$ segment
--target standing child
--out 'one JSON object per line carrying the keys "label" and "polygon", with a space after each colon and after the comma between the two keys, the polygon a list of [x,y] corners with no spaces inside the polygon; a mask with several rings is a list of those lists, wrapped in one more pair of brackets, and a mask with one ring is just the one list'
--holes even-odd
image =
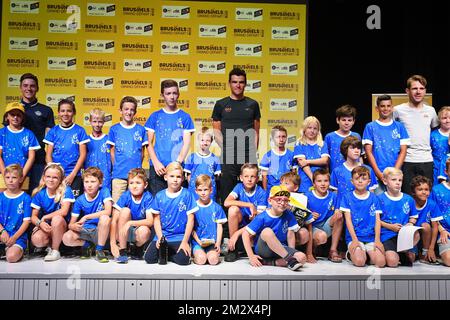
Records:
{"label": "standing child", "polygon": [[29,226],[31,213],[31,199],[29,195],[20,190],[20,182],[23,177],[23,171],[19,164],[12,164],[5,168],[3,177],[6,186],[6,190],[0,194],[0,252],[2,257],[6,249],[6,258],[7,262],[14,263],[19,261],[23,258],[24,251],[27,247],[27,237],[26,232]]}
{"label": "standing child", "polygon": [[196,187],[196,192],[199,198],[197,202],[199,209],[195,217],[192,245],[192,250],[194,258],[194,263],[201,265],[205,264],[207,262],[211,265],[217,265],[220,261],[219,257],[221,249],[221,245],[223,230],[222,224],[226,223],[227,221],[226,215],[221,206],[211,199],[212,185],[211,177],[202,173],[197,178],[195,183]]}
{"label": "standing child", "polygon": [[340,202],[340,210],[344,212],[346,227],[346,234],[345,238],[352,263],[356,266],[361,267],[365,265],[368,255],[371,263],[378,267],[384,267],[386,263],[385,258],[383,245],[380,239],[381,224],[379,217],[381,213],[381,208],[378,198],[372,193],[366,190],[370,183],[370,173],[368,167],[358,166],[351,171],[351,182],[355,185],[355,190],[344,194]]}
{"label": "standing child", "polygon": [[289,172],[294,168],[292,160],[295,154],[290,150],[286,148],[287,136],[287,130],[282,126],[274,126],[271,131],[271,139],[273,143],[271,150],[264,155],[259,166],[262,173],[262,185],[265,190],[268,198],[271,188],[276,185],[280,185],[280,178],[284,173]]}
{"label": "standing child", "polygon": [[112,207],[112,199],[109,190],[101,187],[103,180],[103,173],[98,167],[88,167],[83,174],[83,180],[85,192],[77,198],[73,207],[71,219],[68,228],[69,229],[63,236],[63,241],[65,245],[71,247],[82,246],[82,252],[81,259],[89,258],[91,254],[91,243],[95,245],[95,255],[97,261],[104,263],[109,261],[104,252],[104,247],[108,237],[110,224],[110,218]]}
{"label": "standing child", "polygon": [[429,196],[432,188],[432,184],[431,180],[424,176],[417,176],[412,179],[411,186],[411,194],[415,202],[415,206],[418,216],[415,226],[424,228],[419,230],[422,241],[422,249],[419,253],[419,261],[423,263],[432,264],[438,264],[435,254],[434,249],[437,238],[437,231],[435,234],[432,229],[433,222],[436,221],[436,217],[440,217],[442,215],[439,208],[434,200]]}
{"label": "standing child", "polygon": [[134,122],[134,117],[137,112],[137,101],[134,97],[126,96],[120,101],[120,107],[121,121],[110,128],[107,143],[111,145],[111,150],[110,150],[112,166],[112,198],[114,202],[117,202],[121,195],[127,188],[127,176],[129,171],[134,168],[141,168],[143,159],[145,146],[148,144],[145,128],[141,125]]}
{"label": "standing child", "polygon": [[[28,129],[23,127],[25,112],[23,105],[17,102],[12,102],[7,105],[5,111],[4,122],[8,125],[1,129],[0,130],[0,191],[4,191],[6,187],[2,176],[4,173],[5,167],[11,164],[19,164],[23,169],[23,176],[27,177],[34,163],[36,150],[41,148],[34,134]],[[22,189],[28,190],[28,180],[22,185]]]}
{"label": "standing child", "polygon": [[45,248],[50,244],[51,249],[45,257],[43,261],[55,261],[60,259],[60,255],[59,248],[62,241],[63,234],[67,231],[67,224],[70,220],[69,212],[72,204],[75,200],[71,188],[64,183],[64,169],[58,164],[49,164],[44,169],[40,184],[32,193],[33,198],[31,203],[32,211],[32,216],[31,221],[35,226],[32,233],[31,240],[33,245],[37,248]]}
{"label": "standing child", "polygon": [[345,157],[341,154],[340,149],[341,143],[346,137],[353,136],[361,140],[361,136],[357,133],[351,131],[356,119],[356,108],[350,105],[343,105],[336,110],[336,121],[339,127],[339,129],[333,132],[328,133],[325,137],[325,143],[328,148],[328,153],[330,157],[330,174],[340,165],[345,162]]}
{"label": "standing child", "polygon": [[433,175],[434,179],[433,183],[438,185],[440,176],[439,171],[440,165],[443,160],[447,158],[447,155],[450,151],[449,147],[450,139],[449,141],[450,127],[450,106],[444,106],[439,110],[438,115],[439,122],[440,126],[432,131],[430,137],[430,143],[432,151],[433,161]]}
{"label": "standing child", "polygon": [[[402,193],[401,190],[403,179],[403,174],[401,170],[393,167],[387,167],[383,172],[383,182],[388,190],[378,196],[382,212],[380,217],[381,221],[381,241],[385,250],[386,264],[389,267],[397,267],[400,262],[400,257],[397,251],[397,245],[398,233],[403,226],[410,225],[415,225],[418,215],[415,209],[415,203],[410,195]],[[400,252],[401,255],[406,255],[409,262],[405,261],[405,263],[412,264],[415,260],[415,253],[411,250],[406,252]],[[414,235],[414,246],[417,244],[420,238],[418,230]]]}
{"label": "standing child", "polygon": [[198,134],[198,140],[200,151],[192,154],[187,158],[184,170],[187,174],[187,178],[189,185],[189,189],[198,200],[198,195],[196,192],[196,180],[199,175],[204,174],[208,175],[211,179],[212,187],[211,198],[215,201],[217,192],[216,185],[216,178],[221,172],[221,167],[219,158],[210,151],[210,147],[213,140],[213,135],[211,130],[207,127],[203,127],[201,133]]}
{"label": "standing child", "polygon": [[301,180],[301,184],[299,190],[300,193],[306,193],[312,186],[313,172],[318,169],[321,167],[327,167],[329,156],[327,144],[323,142],[320,123],[318,119],[312,115],[304,119],[297,144],[294,150],[294,157],[298,162],[298,172]]}
{"label": "standing child", "polygon": [[165,169],[165,178],[167,182],[167,188],[157,193],[152,203],[151,210],[154,216],[154,226],[156,237],[147,248],[144,257],[145,261],[150,264],[154,264],[158,262],[158,257],[161,241],[163,237],[166,239],[168,248],[168,258],[175,263],[179,265],[188,265],[190,262],[190,255],[191,249],[189,244],[194,224],[194,213],[199,210],[193,194],[187,189],[182,187],[183,179],[183,167],[177,162],[171,162]]}
{"label": "standing child", "polygon": [[118,236],[117,238],[116,231],[111,228],[110,239],[112,252],[114,252],[113,247],[117,246],[116,242],[118,237],[119,242],[119,255],[116,260],[119,263],[128,263],[127,248],[127,242],[134,247],[133,255],[138,259],[142,258],[144,244],[150,239],[151,231],[150,229],[153,225],[153,217],[150,210],[153,199],[152,195],[148,191],[144,191],[147,187],[147,177],[144,169],[140,168],[134,168],[128,174],[128,190],[122,194],[117,203],[114,204],[114,215],[113,220],[117,215],[117,226]]}
{"label": "standing child", "polygon": [[[255,267],[259,267],[266,263],[267,259],[275,259],[274,264],[278,266],[288,267],[292,272],[303,266],[306,261],[306,256],[295,249],[295,233],[300,229],[294,216],[288,209],[290,193],[285,186],[274,186],[270,191],[269,203],[270,207],[253,219],[246,227],[242,235],[245,248],[251,265]],[[255,251],[252,248],[252,238],[255,237],[254,245]]]}
{"label": "standing child", "polygon": [[80,170],[82,169],[86,157],[87,151],[86,145],[90,140],[85,131],[82,127],[74,123],[74,119],[76,112],[75,105],[71,100],[63,99],[58,104],[58,116],[60,120],[60,124],[52,128],[47,134],[43,141],[47,144],[46,155],[46,163],[60,163],[63,168],[66,175],[65,183],[70,186],[75,197],[79,196],[82,192],[82,182]]}
{"label": "standing child", "polygon": [[245,226],[259,213],[266,209],[267,203],[266,192],[257,184],[258,180],[258,165],[246,163],[242,165],[240,178],[241,182],[236,185],[233,190],[224,201],[224,207],[228,208],[228,225],[230,237],[228,244],[228,251],[225,257],[225,261],[230,262],[236,261],[239,257],[238,250],[244,250],[242,243],[237,241],[240,239]]}
{"label": "standing child", "polygon": [[157,111],[151,114],[145,125],[148,135],[148,139],[149,143],[148,152],[150,160],[149,177],[151,191],[154,196],[160,191],[168,187],[164,178],[166,165],[174,161],[183,163],[190,148],[191,135],[195,130],[193,122],[189,114],[178,108],[177,103],[180,94],[177,81],[171,80],[165,80],[161,82],[161,96],[164,101],[164,107]]}
{"label": "standing child", "polygon": [[90,136],[90,140],[87,145],[87,157],[85,163],[85,167],[97,166],[101,169],[104,175],[103,186],[111,190],[111,172],[112,166],[111,161],[110,146],[107,142],[109,137],[101,131],[105,122],[105,112],[99,108],[95,108],[90,111],[90,123],[92,128],[92,132]]}
{"label": "standing child", "polygon": [[379,115],[378,119],[367,124],[364,130],[362,143],[363,143],[368,162],[377,177],[378,187],[375,192],[377,195],[383,192],[387,189],[382,182],[383,178],[383,172],[386,167],[394,167],[400,170],[406,156],[407,148],[410,143],[409,136],[403,124],[392,119],[393,111],[392,98],[388,95],[380,95],[376,101],[376,109]]}

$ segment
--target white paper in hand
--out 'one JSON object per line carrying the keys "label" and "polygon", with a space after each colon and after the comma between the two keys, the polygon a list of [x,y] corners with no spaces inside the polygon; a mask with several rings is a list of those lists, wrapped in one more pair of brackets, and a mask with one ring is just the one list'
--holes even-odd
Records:
{"label": "white paper in hand", "polygon": [[414,246],[414,233],[418,230],[423,228],[421,227],[420,227],[408,225],[409,226],[403,226],[400,230],[398,234],[397,248],[397,252],[400,252],[408,250],[413,248]]}

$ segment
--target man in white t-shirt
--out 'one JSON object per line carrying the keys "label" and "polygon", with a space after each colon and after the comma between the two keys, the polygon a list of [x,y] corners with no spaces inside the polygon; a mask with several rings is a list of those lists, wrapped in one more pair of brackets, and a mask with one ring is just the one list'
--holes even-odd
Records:
{"label": "man in white t-shirt", "polygon": [[432,152],[430,144],[430,134],[432,129],[438,126],[438,118],[434,108],[425,104],[424,99],[426,92],[427,81],[422,75],[413,75],[407,81],[407,85],[406,92],[408,95],[409,102],[398,105],[394,107],[394,119],[404,124],[411,140],[411,144],[407,150],[406,157],[402,169],[404,175],[403,180],[402,191],[406,193],[410,194],[410,184],[413,177],[419,175],[425,176],[433,180],[433,161]]}

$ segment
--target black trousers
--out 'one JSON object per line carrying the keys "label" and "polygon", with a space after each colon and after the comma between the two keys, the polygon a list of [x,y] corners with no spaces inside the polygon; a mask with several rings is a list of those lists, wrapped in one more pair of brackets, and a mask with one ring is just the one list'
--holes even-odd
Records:
{"label": "black trousers", "polygon": [[428,178],[433,182],[433,162],[415,163],[408,162],[404,162],[403,167],[402,165],[403,177],[402,192],[412,195],[411,188],[411,182],[414,177],[420,175],[424,176]]}

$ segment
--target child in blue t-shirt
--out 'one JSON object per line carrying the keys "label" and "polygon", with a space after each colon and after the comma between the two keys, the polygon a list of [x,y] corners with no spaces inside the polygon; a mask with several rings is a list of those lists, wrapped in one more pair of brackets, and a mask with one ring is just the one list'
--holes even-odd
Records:
{"label": "child in blue t-shirt", "polygon": [[404,125],[400,122],[394,121],[392,117],[393,111],[392,98],[388,95],[382,95],[377,98],[376,103],[376,109],[379,115],[378,119],[367,124],[364,130],[362,143],[363,143],[368,162],[375,174],[378,180],[378,187],[375,192],[377,195],[383,192],[387,189],[382,182],[383,176],[383,172],[386,167],[393,167],[401,169],[405,158],[407,148],[410,143],[409,136]]}
{"label": "child in blue t-shirt", "polygon": [[446,163],[450,158],[450,153],[448,153],[440,162],[439,166],[438,183],[440,183],[443,181],[450,181],[446,169]]}
{"label": "child in blue t-shirt", "polygon": [[361,136],[357,133],[351,131],[356,119],[356,108],[350,105],[343,105],[336,110],[336,121],[339,127],[338,130],[328,133],[325,137],[324,141],[328,148],[328,154],[330,158],[330,163],[329,165],[331,174],[339,165],[345,162],[345,158],[343,156],[340,151],[340,147],[343,140],[347,137],[352,136],[356,137],[361,140]]}
{"label": "child in blue t-shirt", "polygon": [[74,117],[76,113],[75,105],[72,100],[64,99],[58,103],[58,116],[60,120],[60,124],[54,127],[47,133],[43,142],[47,144],[46,155],[46,162],[51,163],[53,162],[61,164],[66,175],[65,183],[70,186],[75,197],[79,196],[82,192],[82,187],[81,170],[85,161],[87,152],[86,145],[90,140],[85,131],[82,127],[74,123]]}
{"label": "child in blue t-shirt", "polygon": [[12,164],[5,168],[3,177],[6,186],[6,190],[0,194],[0,256],[4,255],[6,250],[6,258],[7,262],[14,263],[19,261],[23,258],[24,251],[27,247],[27,236],[26,232],[30,224],[31,208],[30,204],[31,200],[30,196],[24,192],[20,190],[20,186],[23,176],[23,172],[21,166],[17,164]]}
{"label": "child in blue t-shirt", "polygon": [[161,82],[161,96],[164,101],[164,107],[157,111],[151,114],[145,125],[148,135],[148,139],[149,143],[148,152],[150,160],[149,179],[151,191],[153,195],[167,187],[164,177],[165,173],[165,167],[170,163],[175,161],[183,164],[190,147],[191,134],[195,131],[193,122],[189,114],[178,108],[177,103],[179,96],[178,82],[169,79]]}
{"label": "child in blue t-shirt", "polygon": [[355,187],[354,191],[348,192],[343,195],[340,201],[340,210],[344,213],[346,228],[346,233],[345,238],[348,248],[348,253],[354,266],[362,267],[365,265],[368,255],[371,263],[378,267],[384,267],[386,263],[383,246],[381,242],[380,233],[381,225],[379,216],[382,212],[378,198],[372,193],[366,190],[370,183],[370,173],[368,167],[358,166],[353,169],[351,173],[351,180]]}
{"label": "child in blue t-shirt", "polygon": [[211,131],[208,127],[203,127],[201,133],[198,134],[198,140],[200,151],[192,154],[187,158],[184,169],[187,175],[187,179],[189,184],[189,189],[194,195],[197,200],[199,195],[196,192],[196,179],[199,175],[204,174],[208,175],[211,179],[212,186],[211,199],[215,201],[217,192],[216,185],[216,177],[220,176],[221,170],[220,159],[210,151],[210,147],[213,140],[213,135]]}
{"label": "child in blue t-shirt", "polygon": [[[418,217],[418,214],[415,208],[415,203],[413,198],[409,195],[401,192],[403,178],[403,174],[401,170],[393,167],[387,167],[383,172],[383,182],[388,190],[378,196],[382,212],[380,216],[381,228],[381,241],[383,244],[385,252],[386,264],[389,267],[398,267],[400,260],[399,254],[405,254],[411,265],[415,260],[415,253],[412,249],[406,252],[397,252],[397,244],[398,234],[401,228],[408,225],[414,226]],[[414,245],[415,247],[420,239],[419,233],[417,230],[414,235]]]}
{"label": "child in blue t-shirt", "polygon": [[327,167],[329,159],[328,149],[327,144],[323,142],[321,132],[321,126],[319,121],[315,116],[310,116],[304,119],[300,132],[300,136],[294,150],[294,158],[298,163],[298,173],[301,180],[301,184],[299,190],[300,193],[306,193],[312,186],[313,172],[322,167]]}
{"label": "child in blue t-shirt", "polygon": [[90,113],[89,119],[92,129],[92,133],[90,136],[90,140],[87,144],[87,157],[85,163],[85,168],[95,166],[101,169],[104,175],[103,186],[111,190],[111,174],[112,166],[111,161],[110,146],[107,142],[109,137],[101,131],[105,122],[105,112],[99,108],[94,108]]}
{"label": "child in blue t-shirt", "polygon": [[[288,210],[289,204],[290,193],[285,186],[274,186],[270,191],[269,201],[270,207],[255,217],[246,227],[242,235],[245,248],[251,265],[255,267],[259,267],[265,264],[286,267],[293,271],[302,267],[306,261],[306,255],[295,249],[295,234],[300,228],[292,212]],[[254,239],[252,246],[252,238]]]}
{"label": "child in blue t-shirt", "polygon": [[422,241],[422,249],[419,253],[419,261],[428,264],[438,264],[434,250],[435,245],[437,238],[437,233],[432,233],[432,223],[437,220],[434,218],[442,215],[438,206],[434,200],[430,196],[432,185],[432,181],[426,177],[420,175],[413,178],[411,182],[411,194],[415,202],[415,207],[417,212],[418,218],[416,221],[415,225],[424,228],[419,230]]}
{"label": "child in blue t-shirt", "polygon": [[238,251],[242,251],[244,249],[241,242],[238,243],[239,238],[240,239],[245,226],[258,214],[265,210],[267,206],[267,200],[266,193],[263,188],[257,185],[258,179],[258,165],[247,163],[242,165],[240,177],[241,182],[236,185],[232,191],[224,201],[224,207],[228,208],[228,225],[230,238],[228,244],[228,251],[225,257],[225,261],[230,262],[236,261],[239,257]]}
{"label": "child in blue t-shirt", "polygon": [[330,236],[332,237],[331,245],[328,256],[328,260],[337,263],[343,262],[337,250],[338,243],[342,233],[344,220],[343,217],[342,212],[336,208],[337,197],[336,193],[329,191],[330,179],[330,175],[327,169],[319,169],[314,172],[313,179],[314,188],[306,193],[307,200],[307,208],[318,216],[312,223],[312,235],[307,247],[307,260],[315,262],[315,259],[313,253],[315,247],[325,244]]}
{"label": "child in blue t-shirt", "polygon": [[205,174],[200,174],[195,181],[196,188],[196,192],[199,198],[197,202],[199,209],[195,215],[195,219],[194,228],[192,236],[192,251],[195,264],[203,265],[207,262],[211,265],[217,265],[220,261],[221,244],[223,232],[223,228],[222,224],[226,223],[227,219],[224,211],[221,206],[211,199],[212,185],[212,180],[210,176]]}
{"label": "child in blue t-shirt", "polygon": [[273,144],[272,148],[263,157],[259,165],[262,175],[262,185],[266,192],[267,198],[272,187],[280,184],[280,179],[283,174],[290,171],[297,166],[293,161],[294,153],[286,147],[287,137],[287,130],[285,127],[277,125],[271,129],[271,140]]}
{"label": "child in blue t-shirt", "polygon": [[45,248],[50,245],[51,249],[44,258],[44,261],[55,261],[60,259],[60,255],[59,248],[62,241],[63,234],[67,231],[67,223],[71,220],[69,214],[72,205],[75,201],[71,188],[64,183],[64,169],[58,164],[53,163],[47,165],[44,169],[39,186],[33,190],[31,206],[32,208],[32,216],[31,221],[35,226],[32,233],[31,240],[33,245],[37,248]]}
{"label": "child in blue t-shirt", "polygon": [[[0,192],[5,190],[6,187],[2,176],[6,166],[13,164],[19,164],[23,169],[23,174],[25,178],[30,171],[35,159],[35,151],[41,148],[35,136],[31,131],[23,127],[25,113],[23,105],[17,102],[12,102],[7,105],[5,110],[4,119],[7,125],[3,128],[0,129]],[[28,181],[21,181],[23,190],[28,190]]]}
{"label": "child in blue t-shirt", "polygon": [[127,176],[129,171],[134,168],[141,168],[144,155],[145,148],[148,144],[147,135],[143,126],[134,122],[134,117],[137,112],[137,101],[134,97],[126,96],[120,101],[120,112],[122,120],[111,127],[108,135],[108,139],[107,143],[111,145],[112,179],[112,198],[114,202],[117,202],[121,195],[127,188]]}
{"label": "child in blue t-shirt", "polygon": [[88,167],[83,174],[84,193],[76,199],[75,203],[72,210],[71,219],[68,226],[68,230],[63,237],[63,243],[68,247],[82,246],[82,259],[89,258],[91,254],[92,244],[95,245],[95,257],[98,262],[104,263],[109,261],[104,251],[104,247],[109,234],[110,218],[112,207],[112,200],[110,192],[107,188],[101,188],[103,180],[103,173],[98,167]]}
{"label": "child in blue t-shirt", "polygon": [[439,184],[439,178],[441,177],[439,168],[441,163],[447,156],[450,151],[449,143],[450,143],[449,137],[450,131],[450,106],[444,106],[439,110],[438,115],[440,126],[432,131],[430,135],[430,144],[432,151],[434,170],[433,176],[434,178],[433,184]]}
{"label": "child in blue t-shirt", "polygon": [[142,257],[144,244],[149,241],[153,224],[153,216],[150,210],[153,199],[152,195],[146,190],[147,186],[147,177],[144,169],[140,168],[134,168],[128,174],[128,190],[122,194],[117,203],[114,204],[114,215],[113,220],[117,217],[117,224],[118,238],[117,240],[116,229],[111,228],[110,236],[111,248],[114,254],[113,246],[117,246],[116,241],[120,241],[118,250],[119,254],[116,258],[117,263],[128,263],[127,247],[127,243],[134,247],[134,252],[132,252],[132,258],[141,259]]}
{"label": "child in blue t-shirt", "polygon": [[171,162],[165,169],[165,178],[167,182],[167,189],[162,190],[156,194],[151,206],[151,212],[153,213],[154,225],[156,236],[145,251],[144,256],[145,261],[150,264],[154,264],[158,262],[158,258],[161,240],[165,238],[167,242],[168,252],[168,259],[179,265],[188,265],[190,262],[190,252],[191,254],[190,239],[194,225],[194,213],[199,210],[193,194],[187,189],[182,187],[183,179],[183,167],[177,162]]}

